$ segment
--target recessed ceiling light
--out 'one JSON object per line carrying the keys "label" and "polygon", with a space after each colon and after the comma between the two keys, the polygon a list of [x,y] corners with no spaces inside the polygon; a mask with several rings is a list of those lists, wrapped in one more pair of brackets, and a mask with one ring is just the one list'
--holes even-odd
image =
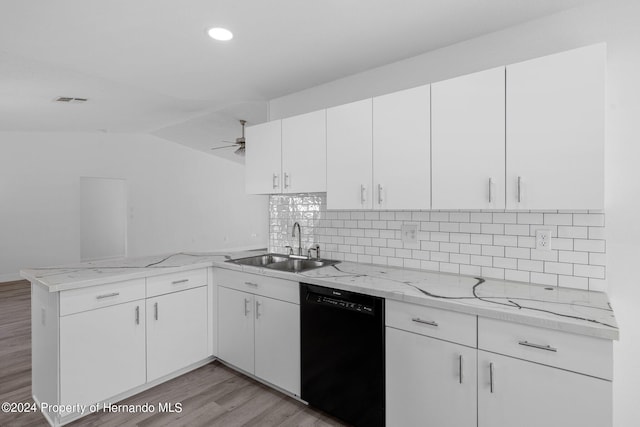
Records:
{"label": "recessed ceiling light", "polygon": [[212,28],[208,30],[208,35],[212,38],[219,41],[226,41],[230,40],[234,37],[233,36],[232,32],[224,28],[218,28]]}

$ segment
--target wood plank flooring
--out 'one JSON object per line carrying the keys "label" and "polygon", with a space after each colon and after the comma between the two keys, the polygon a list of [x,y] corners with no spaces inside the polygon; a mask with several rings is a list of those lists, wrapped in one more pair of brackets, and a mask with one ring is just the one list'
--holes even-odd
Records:
{"label": "wood plank flooring", "polygon": [[[106,426],[110,427],[131,426],[151,427],[170,426],[222,426],[227,427],[242,426],[279,427],[312,426],[342,426],[346,425],[295,400],[230,369],[219,362],[214,362],[118,403],[120,404],[153,404],[156,409],[155,413],[95,413],[68,425],[73,427],[86,426]],[[0,402],[24,402],[33,403],[31,396],[31,342],[30,319],[30,284],[26,281],[0,283]],[[0,412],[0,426],[48,426],[47,422],[40,413],[7,414]],[[182,411],[178,413],[159,413],[156,408],[161,403],[182,403]]]}

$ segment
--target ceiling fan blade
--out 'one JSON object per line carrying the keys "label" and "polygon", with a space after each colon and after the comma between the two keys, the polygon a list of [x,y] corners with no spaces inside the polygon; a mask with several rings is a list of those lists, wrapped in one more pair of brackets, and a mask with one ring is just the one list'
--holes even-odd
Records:
{"label": "ceiling fan blade", "polygon": [[235,145],[227,145],[229,146],[215,147],[211,148],[211,150],[216,150],[220,149],[229,148],[235,147]]}

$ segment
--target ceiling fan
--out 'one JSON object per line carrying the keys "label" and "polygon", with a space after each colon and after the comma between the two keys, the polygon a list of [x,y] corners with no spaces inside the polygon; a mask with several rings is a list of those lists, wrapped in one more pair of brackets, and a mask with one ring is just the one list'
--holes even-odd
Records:
{"label": "ceiling fan", "polygon": [[232,145],[211,148],[211,150],[223,149],[228,148],[234,147],[238,147],[234,153],[235,154],[241,156],[245,156],[245,128],[246,120],[239,120],[242,127],[242,133],[241,137],[236,138],[235,142],[229,141],[222,141],[232,144]]}

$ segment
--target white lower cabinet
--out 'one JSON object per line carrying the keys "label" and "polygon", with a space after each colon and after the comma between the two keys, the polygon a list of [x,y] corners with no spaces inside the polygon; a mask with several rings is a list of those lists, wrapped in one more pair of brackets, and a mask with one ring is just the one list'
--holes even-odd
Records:
{"label": "white lower cabinet", "polygon": [[255,295],[255,375],[296,395],[300,395],[300,333],[299,306],[291,303]]}
{"label": "white lower cabinet", "polygon": [[207,313],[208,307],[206,286],[172,293],[151,298],[146,300],[147,334],[147,381],[152,381],[206,358],[208,354],[208,342],[209,330],[207,322]]}
{"label": "white lower cabinet", "polygon": [[218,337],[218,354],[221,359],[249,373],[254,373],[254,330],[253,307],[253,295],[251,294],[222,287],[218,287],[218,300],[219,304],[218,313],[219,332]]}
{"label": "white lower cabinet", "polygon": [[[295,395],[300,396],[300,324],[298,283],[294,282],[244,273],[220,270],[218,276],[218,322],[219,326],[218,339],[218,356],[224,361],[233,365],[242,370]],[[267,295],[278,296],[274,298]]]}
{"label": "white lower cabinet", "polygon": [[144,300],[139,300],[60,317],[60,404],[92,404],[144,384],[146,380],[145,365],[145,307]]}
{"label": "white lower cabinet", "polygon": [[478,357],[479,381],[478,388],[478,427],[540,427],[606,427],[612,425],[612,382],[527,361],[487,352],[480,350]]}
{"label": "white lower cabinet", "polygon": [[454,427],[476,427],[476,349],[405,331],[386,327],[386,400],[387,426],[419,427],[423,426]]}

